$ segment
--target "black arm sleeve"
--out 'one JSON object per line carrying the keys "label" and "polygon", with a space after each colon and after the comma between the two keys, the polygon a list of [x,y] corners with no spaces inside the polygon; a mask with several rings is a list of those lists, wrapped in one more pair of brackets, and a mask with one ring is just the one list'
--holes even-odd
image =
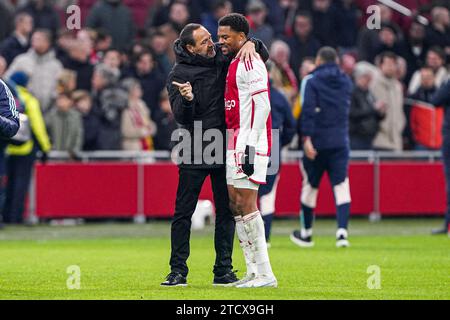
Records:
{"label": "black arm sleeve", "polygon": [[179,92],[178,88],[172,84],[172,81],[176,81],[182,83],[187,81],[177,77],[175,77],[172,71],[169,75],[167,83],[167,88],[169,95],[169,99],[173,114],[175,119],[179,124],[184,125],[190,125],[193,121],[193,107],[195,103],[195,98],[191,101],[184,99]]}
{"label": "black arm sleeve", "polygon": [[269,52],[267,48],[263,42],[261,40],[253,38],[250,38],[250,42],[251,40],[255,45],[255,49],[258,54],[260,54],[261,57],[264,62],[266,62],[269,58]]}

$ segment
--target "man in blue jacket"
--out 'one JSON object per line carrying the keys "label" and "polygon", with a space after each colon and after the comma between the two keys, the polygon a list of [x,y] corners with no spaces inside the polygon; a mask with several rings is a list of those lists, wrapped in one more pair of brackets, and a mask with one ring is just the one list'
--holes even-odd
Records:
{"label": "man in blue jacket", "polygon": [[[0,79],[0,210],[3,205],[4,195],[4,187],[5,165],[5,160],[4,155],[5,149],[8,143],[8,139],[12,137],[16,134],[19,129],[19,115],[17,111],[14,97],[7,85]],[[2,226],[2,218],[0,214],[0,229]]]}
{"label": "man in blue jacket", "polygon": [[14,98],[10,90],[6,84],[0,79],[0,139],[7,139],[13,137],[17,132],[19,128],[19,117],[17,112]]}
{"label": "man in blue jacket", "polygon": [[442,85],[441,86],[434,95],[431,100],[431,103],[436,106],[443,106],[445,109],[445,118],[443,128],[443,139],[442,154],[444,162],[444,167],[446,179],[447,189],[447,211],[445,215],[445,223],[443,228],[434,230],[431,232],[434,234],[445,234],[450,232],[450,108],[450,79]]}
{"label": "man in blue jacket", "polygon": [[313,211],[316,206],[319,185],[324,172],[328,173],[333,188],[337,211],[337,217],[338,229],[336,235],[336,247],[349,247],[347,228],[351,203],[348,175],[349,149],[349,112],[353,85],[349,77],[340,71],[337,63],[338,59],[336,51],[330,47],[324,47],[319,50],[316,59],[317,68],[303,80],[301,88],[301,100],[303,104],[302,114],[299,120],[301,125],[304,154],[302,165],[303,184],[301,195],[301,230],[294,231],[291,236],[291,240],[296,244],[302,247],[310,247],[314,245],[312,238],[312,229],[314,217]]}

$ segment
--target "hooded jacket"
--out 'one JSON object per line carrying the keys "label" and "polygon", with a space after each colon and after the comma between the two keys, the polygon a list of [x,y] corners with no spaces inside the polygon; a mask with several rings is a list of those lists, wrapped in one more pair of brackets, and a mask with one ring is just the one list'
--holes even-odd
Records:
{"label": "hooded jacket", "polygon": [[348,147],[349,143],[349,114],[353,85],[350,78],[340,70],[337,64],[333,63],[328,63],[319,66],[310,74],[303,79],[301,89],[301,101],[303,102],[302,111],[300,119],[302,132],[303,136],[310,136],[314,147],[318,150],[344,147]]}
{"label": "hooded jacket", "polygon": [[[194,123],[201,124],[203,132],[204,130],[215,128],[225,132],[225,117],[224,94],[227,71],[232,58],[224,55],[217,44],[215,46],[216,56],[209,58],[198,55],[192,55],[181,45],[178,39],[174,44],[174,51],[176,55],[176,63],[168,76],[167,85],[171,107],[176,121],[184,128],[188,130],[192,133],[194,130]],[[172,81],[183,83],[190,81],[195,99],[188,101],[182,97],[176,85],[172,85]],[[256,50],[266,62],[269,55],[267,49],[261,41],[255,40]],[[223,161],[222,164],[207,165],[203,162],[202,164],[195,164],[195,168],[207,168],[223,166]],[[195,150],[198,152],[203,152],[204,148],[212,142],[203,142],[202,150]],[[185,167],[185,164],[181,164],[180,167]],[[193,138],[191,152],[193,149]]]}

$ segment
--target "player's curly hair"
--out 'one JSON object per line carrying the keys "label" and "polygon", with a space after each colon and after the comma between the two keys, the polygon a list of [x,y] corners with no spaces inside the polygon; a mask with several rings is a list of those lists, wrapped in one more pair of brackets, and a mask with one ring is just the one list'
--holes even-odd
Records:
{"label": "player's curly hair", "polygon": [[238,32],[243,32],[247,37],[250,29],[249,24],[246,18],[241,14],[235,13],[231,13],[221,18],[218,23],[219,26],[229,26],[233,31]]}

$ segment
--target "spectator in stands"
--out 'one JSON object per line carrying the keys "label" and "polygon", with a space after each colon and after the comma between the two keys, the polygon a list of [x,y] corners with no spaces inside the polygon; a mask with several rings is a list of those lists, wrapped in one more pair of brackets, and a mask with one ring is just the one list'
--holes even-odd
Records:
{"label": "spectator in stands", "polygon": [[331,5],[331,0],[312,0],[312,4],[311,13],[313,25],[312,30],[312,34],[318,39],[322,46],[336,46],[336,38],[337,33],[336,26],[336,17],[334,9]]}
{"label": "spectator in stands", "polygon": [[83,126],[80,113],[74,109],[74,102],[69,91],[59,93],[55,103],[55,107],[49,111],[45,118],[48,131],[52,145],[52,150],[63,151],[69,152],[70,156],[76,158],[77,153],[81,151],[83,140]]}
{"label": "spectator in stands", "polygon": [[109,48],[111,49],[106,50],[102,59],[101,63],[102,63],[111,68],[115,69],[122,70],[122,66],[121,51],[118,51],[120,50],[113,48]]}
{"label": "spectator in stands", "polygon": [[189,8],[186,3],[187,1],[176,0],[172,2],[168,9],[169,9],[168,14],[168,21],[158,28],[159,31],[165,34],[169,42],[170,43],[174,43],[184,26],[188,24],[191,19]]}
{"label": "spectator in stands", "polygon": [[4,40],[7,36],[8,37],[13,27],[13,10],[10,9],[4,2],[0,2],[0,42]]}
{"label": "spectator in stands", "polygon": [[[171,20],[171,15],[175,12],[171,12],[175,4],[182,4],[188,11],[189,20],[193,22],[200,22],[201,20],[202,6],[199,0],[160,0],[159,1],[155,1],[154,5],[150,8],[149,15],[146,22],[146,28],[159,27],[167,23]],[[180,10],[176,7],[176,11]],[[178,15],[178,11],[176,14]]]}
{"label": "spectator in stands", "polygon": [[438,6],[433,8],[431,12],[431,23],[428,27],[426,31],[426,41],[429,47],[438,46],[442,48],[446,54],[446,58],[447,62],[450,62],[450,17],[449,10],[444,7]]}
{"label": "spectator in stands", "polygon": [[190,14],[189,9],[187,3],[186,3],[182,1],[174,1],[170,7],[169,12],[168,18],[169,18],[168,22],[174,30],[179,34],[184,27],[184,26],[188,24],[190,20]]}
{"label": "spectator in stands", "polygon": [[101,0],[91,10],[87,19],[87,26],[94,29],[104,29],[111,35],[112,41],[112,45],[120,49],[125,49],[134,35],[134,25],[132,15],[129,9],[126,5],[122,4],[122,0]]}
{"label": "spectator in stands", "polygon": [[76,36],[77,39],[82,41],[83,45],[89,48],[90,56],[90,63],[95,65],[100,62],[103,57],[105,51],[111,48],[112,42],[112,37],[105,31],[100,29],[96,30],[88,29],[81,29]]}
{"label": "spectator in stands", "polygon": [[246,9],[247,15],[246,17],[250,25],[250,29],[249,36],[260,39],[269,48],[274,37],[274,31],[272,27],[266,23],[267,14],[267,8],[262,0],[250,0],[248,4]]}
{"label": "spectator in stands", "polygon": [[7,71],[6,76],[7,78],[17,71],[22,71],[29,75],[28,88],[32,94],[39,100],[41,110],[45,113],[51,105],[55,92],[58,78],[63,69],[62,64],[56,59],[54,50],[52,48],[52,40],[49,31],[41,29],[34,30],[31,40],[31,47],[27,52],[16,57]]}
{"label": "spectator in stands", "polygon": [[[300,78],[300,82],[299,91],[301,91],[303,80],[304,78],[316,68],[315,62],[315,58],[311,57],[305,57],[302,62],[299,71]],[[302,106],[301,95],[299,94],[293,105],[293,114],[296,120],[300,117]],[[297,120],[297,126],[298,124],[297,130],[300,134],[301,132],[301,127],[300,129],[301,122]]]}
{"label": "spectator in stands", "polygon": [[150,118],[150,112],[142,98],[142,89],[139,82],[131,77],[127,79],[123,80],[122,84],[128,92],[128,105],[122,114],[121,124],[122,136],[122,148],[125,150],[144,151],[153,150],[153,141],[152,136],[154,136],[156,132],[156,125]]}
{"label": "spectator in stands", "polygon": [[403,92],[401,83],[396,79],[397,73],[397,56],[391,52],[384,52],[377,59],[377,65],[379,69],[379,74],[375,77],[370,86],[370,90],[377,101],[383,102],[386,110],[384,119],[380,123],[379,131],[375,137],[373,143],[374,148],[381,150],[401,151],[403,147],[402,135],[406,121],[403,109]]}
{"label": "spectator in stands", "polygon": [[52,37],[55,37],[60,26],[60,20],[59,16],[57,12],[49,0],[30,0],[29,3],[19,10],[19,12],[25,12],[29,14],[33,17],[34,29],[48,29],[51,33]]}
{"label": "spectator in stands", "polygon": [[364,65],[358,65],[354,70],[353,74],[355,85],[352,95],[349,118],[350,144],[351,150],[372,150],[372,142],[379,129],[379,123],[384,117],[386,110],[386,105],[381,101],[377,101],[373,95],[369,90],[370,84],[372,82],[373,76],[372,70]]}
{"label": "spectator in stands", "polygon": [[67,69],[64,69],[58,78],[57,85],[57,93],[66,92],[72,92],[76,89],[77,83],[77,76],[75,72],[71,70]]}
{"label": "spectator in stands", "polygon": [[[280,40],[275,40],[272,44],[270,48],[270,57],[273,63],[271,70],[272,76],[272,85],[282,92],[291,105],[295,102],[294,101],[298,94],[298,82],[294,72],[291,68],[289,64],[291,52],[289,47],[284,41]],[[276,73],[280,73],[277,78]]]}
{"label": "spectator in stands", "polygon": [[352,77],[356,63],[356,59],[353,54],[348,53],[344,53],[340,58],[340,66],[341,70],[349,76]]}
{"label": "spectator in stands", "polygon": [[19,13],[15,18],[15,29],[13,33],[3,41],[1,42],[0,47],[0,54],[3,55],[9,65],[13,61],[15,57],[26,52],[29,48],[29,38],[31,33],[33,29],[33,18],[27,13]]}
{"label": "spectator in stands", "polygon": [[76,75],[76,89],[85,90],[91,91],[91,80],[93,73],[94,66],[90,62],[90,48],[84,44],[82,40],[77,39],[71,41],[67,51],[67,56],[61,60],[64,68],[74,71]]}
{"label": "spectator in stands", "polygon": [[407,62],[407,74],[405,78],[405,82],[409,83],[411,79],[414,72],[419,68],[424,65],[427,50],[427,46],[425,42],[425,27],[421,23],[417,21],[413,21],[409,29],[408,34],[406,38],[405,51],[405,58]]}
{"label": "spectator in stands", "polygon": [[[413,128],[417,125],[410,122],[411,109],[418,101],[429,103],[431,103],[431,100],[436,91],[435,81],[435,77],[433,69],[429,67],[423,67],[419,70],[420,72],[420,77],[421,83],[419,88],[413,93],[409,97],[408,101],[405,105],[405,112],[408,120],[405,134],[407,138],[411,141],[414,149],[419,150],[437,150],[434,148],[430,148],[420,142],[414,135]],[[426,125],[427,129],[429,126],[429,122]],[[437,129],[439,132],[441,128]]]}
{"label": "spectator in stands", "polygon": [[61,61],[67,58],[68,55],[67,52],[74,39],[74,35],[71,30],[64,29],[60,29],[57,34],[56,36],[54,48],[56,56],[57,59]]}
{"label": "spectator in stands", "polygon": [[161,115],[158,102],[160,93],[163,89],[165,85],[165,79],[163,76],[155,66],[155,63],[152,52],[145,51],[139,54],[134,65],[126,76],[138,79],[144,92],[143,99],[147,106],[150,110],[152,118],[159,126],[159,118]]}
{"label": "spectator in stands", "polygon": [[151,36],[150,43],[150,47],[154,55],[156,61],[159,70],[163,75],[166,79],[173,65],[174,61],[174,57],[171,56],[172,51],[171,48],[171,42],[170,44],[166,35],[159,31],[157,31]]}
{"label": "spectator in stands", "polygon": [[339,0],[334,2],[334,14],[335,30],[333,30],[333,34],[336,38],[336,46],[338,47],[340,54],[348,52],[356,52],[356,44],[358,32],[358,22],[359,12],[356,5],[354,0]]}
{"label": "spectator in stands", "polygon": [[38,150],[42,153],[41,162],[46,163],[47,155],[51,148],[51,144],[46,130],[45,123],[38,101],[27,88],[27,84],[29,77],[23,71],[19,71],[12,74],[10,78],[16,85],[19,97],[24,103],[24,113],[28,116],[30,127],[33,137],[22,144],[18,145],[9,145],[7,149],[8,158],[7,159],[7,175],[6,198],[2,213],[6,223],[22,223],[26,195],[28,191],[34,164]]}
{"label": "spectator in stands", "polygon": [[75,108],[79,111],[82,117],[83,133],[83,137],[82,150],[87,151],[91,151],[98,150],[98,144],[97,144],[99,132],[100,124],[100,119],[97,113],[92,110],[92,99],[88,91],[80,90],[76,90],[72,95],[74,103]]}
{"label": "spectator in stands", "polygon": [[289,46],[292,53],[296,53],[291,55],[290,60],[290,65],[299,80],[298,70],[303,60],[303,58],[310,56],[315,56],[318,51],[320,47],[320,42],[316,37],[312,35],[312,18],[307,12],[301,12],[296,15],[295,19],[294,30],[294,36],[287,38],[287,42]]}
{"label": "spectator in stands", "polygon": [[370,62],[374,62],[376,56],[383,52],[389,51],[394,53],[398,56],[404,57],[406,53],[406,48],[404,42],[400,39],[399,34],[396,29],[392,24],[385,23],[381,25],[381,28],[378,34],[378,38],[377,43],[374,47],[374,51],[370,53],[369,60]]}
{"label": "spectator in stands", "polygon": [[281,9],[282,14],[281,15],[281,22],[282,26],[281,35],[282,35],[289,38],[293,36],[294,34],[294,29],[293,27],[295,22],[295,18],[298,11],[298,8],[299,2],[295,0],[279,0],[279,5]]}
{"label": "spectator in stands", "polygon": [[201,24],[208,30],[212,37],[214,42],[217,42],[217,37],[218,23],[219,19],[233,11],[232,3],[228,0],[215,0],[211,7],[211,12],[207,12],[202,14],[201,19]]}
{"label": "spectator in stands", "polygon": [[[380,29],[370,29],[365,25],[363,25],[360,30],[358,36],[357,44],[358,50],[358,56],[359,60],[367,61],[373,63],[374,61],[372,60],[374,57],[373,53],[379,45],[379,38],[378,34]],[[381,24],[387,24],[393,26],[396,31],[400,32],[400,28],[392,21],[393,13],[391,9],[385,5],[381,4],[376,4],[380,10],[380,20]]]}
{"label": "spectator in stands", "polygon": [[174,147],[175,143],[171,137],[173,132],[179,127],[175,119],[170,105],[169,96],[167,90],[164,88],[159,97],[159,109],[161,110],[162,114],[158,124],[156,134],[154,138],[154,146],[155,150],[165,150],[170,151]]}
{"label": "spectator in stands", "polygon": [[100,120],[100,125],[97,144],[99,150],[121,150],[121,133],[120,129],[122,112],[127,107],[128,101],[128,92],[117,84],[120,77],[120,71],[109,67],[103,64],[100,64],[95,67],[92,82],[94,110],[99,116]]}
{"label": "spectator in stands", "polygon": [[420,75],[420,80],[421,82],[419,87],[410,96],[410,98],[430,103],[431,99],[434,94],[436,90],[435,77],[434,70],[430,67],[426,66],[419,69]]}
{"label": "spectator in stands", "polygon": [[[433,71],[435,75],[435,86],[438,87],[448,78],[449,74],[448,70],[446,69],[445,62],[445,54],[443,50],[439,47],[432,47],[427,51],[426,60],[426,66],[430,67]],[[418,69],[413,75],[408,88],[408,94],[412,94],[417,91],[418,87],[420,86],[421,80],[421,73]]]}

